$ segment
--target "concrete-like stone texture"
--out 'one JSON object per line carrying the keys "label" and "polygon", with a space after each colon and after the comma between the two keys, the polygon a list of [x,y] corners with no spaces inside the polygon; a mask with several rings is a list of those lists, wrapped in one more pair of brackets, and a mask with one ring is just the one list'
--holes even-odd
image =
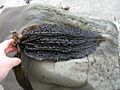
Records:
{"label": "concrete-like stone texture", "polygon": [[[61,7],[68,6],[72,7],[69,9],[74,13],[72,14],[77,13],[78,13],[78,16],[88,17],[91,18],[95,18],[108,20],[112,21],[116,20],[117,25],[119,23],[120,15],[119,17],[120,11],[120,1],[118,0],[78,0],[80,1],[76,0],[58,0],[60,1],[56,0],[32,0],[31,3],[37,3],[37,2],[53,5],[59,7],[57,6]],[[1,81],[2,86],[3,84],[4,90],[22,90],[17,83],[14,76],[13,72],[11,70],[11,72],[6,79],[2,82]],[[0,3],[2,6],[4,3],[5,7],[3,9],[6,7],[11,6],[23,5],[27,4],[23,1],[25,0],[1,0]],[[0,89],[1,90],[2,90],[1,86]],[[17,3],[18,2],[20,3]]]}

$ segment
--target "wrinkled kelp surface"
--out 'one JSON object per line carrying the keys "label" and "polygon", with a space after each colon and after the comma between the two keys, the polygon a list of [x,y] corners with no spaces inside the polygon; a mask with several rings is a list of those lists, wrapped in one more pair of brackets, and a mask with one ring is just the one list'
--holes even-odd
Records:
{"label": "wrinkled kelp surface", "polygon": [[65,60],[74,59],[83,58],[94,52],[96,49],[104,39],[98,32],[87,30],[83,30],[78,27],[67,27],[59,26],[55,24],[43,24],[41,25],[35,25],[28,27],[23,30],[22,35],[23,36],[19,45],[22,50],[27,56],[41,60],[55,60],[53,61]]}

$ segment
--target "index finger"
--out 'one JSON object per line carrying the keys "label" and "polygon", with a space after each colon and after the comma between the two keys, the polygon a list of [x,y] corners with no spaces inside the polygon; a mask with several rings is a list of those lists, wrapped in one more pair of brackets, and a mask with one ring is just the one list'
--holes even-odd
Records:
{"label": "index finger", "polygon": [[1,43],[0,44],[0,55],[6,56],[5,50],[8,48],[9,48],[9,46],[13,45],[14,41],[13,39],[8,39],[10,40],[6,40]]}
{"label": "index finger", "polygon": [[5,50],[6,49],[11,45],[13,45],[14,41],[13,39],[11,39],[3,41],[0,45],[0,48]]}

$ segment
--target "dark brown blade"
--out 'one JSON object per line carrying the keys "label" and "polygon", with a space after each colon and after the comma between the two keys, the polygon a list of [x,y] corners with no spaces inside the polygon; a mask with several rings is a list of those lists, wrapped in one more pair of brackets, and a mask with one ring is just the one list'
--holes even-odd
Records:
{"label": "dark brown blade", "polygon": [[[19,65],[13,68],[13,70],[15,74],[17,80],[20,86],[25,90],[33,90],[33,89],[30,83],[25,74],[25,71],[22,65],[23,64],[19,64]],[[16,57],[20,58],[18,54],[14,57]]]}
{"label": "dark brown blade", "polygon": [[32,58],[43,60],[55,60],[53,61],[65,60],[74,59],[83,58],[87,56],[95,51],[98,46],[99,48],[101,41],[102,43],[105,39],[97,32],[88,30],[83,30],[78,27],[67,27],[59,26],[55,24],[54,25],[50,24],[43,24],[41,25],[34,25],[29,27],[25,29],[24,29],[22,33],[23,37],[20,41],[21,41],[19,44],[20,47],[22,52],[23,52],[28,56]]}

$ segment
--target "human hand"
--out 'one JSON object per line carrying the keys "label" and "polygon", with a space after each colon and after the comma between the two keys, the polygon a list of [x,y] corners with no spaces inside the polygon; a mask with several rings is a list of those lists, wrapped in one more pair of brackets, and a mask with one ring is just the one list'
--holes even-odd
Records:
{"label": "human hand", "polygon": [[4,80],[5,78],[8,74],[11,69],[16,66],[20,64],[21,62],[22,61],[18,58],[11,58],[7,56],[7,54],[18,50],[14,47],[13,48],[13,44],[14,40],[12,39],[8,39],[10,40],[6,40],[1,43],[0,44],[0,81]]}

